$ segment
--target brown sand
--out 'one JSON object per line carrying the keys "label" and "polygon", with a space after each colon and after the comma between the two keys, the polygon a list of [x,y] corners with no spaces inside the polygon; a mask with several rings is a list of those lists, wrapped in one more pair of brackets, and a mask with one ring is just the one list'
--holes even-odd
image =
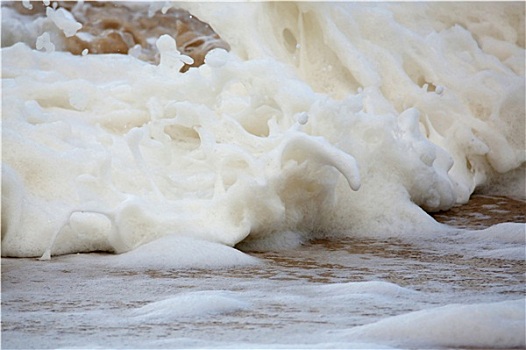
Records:
{"label": "brown sand", "polygon": [[508,222],[526,223],[526,201],[502,196],[473,195],[467,204],[456,206],[447,211],[436,213],[432,215],[437,221],[453,226],[461,228],[474,229],[483,229],[496,224]]}

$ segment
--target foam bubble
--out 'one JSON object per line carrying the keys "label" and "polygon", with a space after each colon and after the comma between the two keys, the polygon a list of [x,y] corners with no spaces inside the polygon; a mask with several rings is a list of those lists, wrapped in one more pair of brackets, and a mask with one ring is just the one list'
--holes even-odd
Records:
{"label": "foam bubble", "polygon": [[224,65],[228,59],[228,53],[226,50],[222,49],[214,49],[209,52],[205,57],[205,64],[210,67],[220,67]]}

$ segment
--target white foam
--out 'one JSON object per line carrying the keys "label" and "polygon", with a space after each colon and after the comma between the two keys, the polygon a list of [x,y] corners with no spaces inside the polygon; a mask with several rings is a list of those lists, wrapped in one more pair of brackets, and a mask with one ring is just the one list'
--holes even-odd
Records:
{"label": "white foam", "polygon": [[37,38],[36,46],[37,50],[41,50],[43,49],[47,51],[45,52],[51,52],[55,51],[55,45],[53,45],[49,36],[49,33],[46,32]]}
{"label": "white foam", "polygon": [[201,240],[197,240],[189,237],[166,236],[140,246],[132,251],[116,256],[112,260],[112,265],[125,269],[137,271],[144,270],[153,270],[166,271],[172,269],[189,267],[198,268],[216,268],[252,265],[260,263],[257,259],[243,253],[233,248],[228,247],[224,245]]}
{"label": "white foam", "polygon": [[[57,51],[61,46],[58,28],[47,30],[52,21],[68,36],[77,32],[80,24],[66,10],[47,8],[48,19],[28,21],[8,9],[2,14],[10,47],[2,48],[3,106],[3,169],[11,169],[2,186],[19,202],[2,211],[2,256],[41,256],[98,250],[123,253],[164,236],[186,237],[232,247],[245,241],[255,247],[293,246],[315,235],[348,235],[374,237],[416,236],[445,229],[424,212],[442,210],[466,201],[475,189],[496,188],[503,193],[524,182],[524,72],[514,63],[524,58],[523,31],[514,19],[518,5],[504,4],[495,19],[488,18],[488,11],[447,4],[327,4],[275,2],[235,4],[183,3],[231,44],[232,51],[212,50],[205,59],[206,64],[182,74],[179,69],[191,60],[177,52],[175,40],[166,34],[157,40],[161,61],[156,67],[129,55],[97,55],[75,56]],[[42,32],[48,32],[56,50],[45,54],[31,49]],[[475,17],[496,23],[492,28],[483,28],[467,18]],[[492,9],[499,5],[489,4],[480,8]],[[491,249],[517,248],[519,244]]]}
{"label": "white foam", "polygon": [[178,51],[175,40],[170,35],[164,34],[157,39],[156,44],[160,54],[160,67],[165,70],[172,70],[179,71],[185,63],[188,64],[193,64],[193,60],[190,56],[183,55]]}
{"label": "white foam", "polygon": [[348,296],[352,294],[361,295],[367,294],[372,295],[378,295],[389,298],[392,297],[401,297],[399,298],[411,297],[419,293],[408,288],[404,288],[392,283],[380,281],[370,281],[368,282],[357,282],[328,284],[312,288],[314,292],[322,294],[329,297],[337,295]]}
{"label": "white foam", "polygon": [[224,291],[202,291],[183,293],[173,297],[151,303],[129,312],[135,322],[161,323],[172,322],[179,322],[183,319],[187,318],[196,317],[217,316],[222,314],[226,314],[242,310],[248,309],[250,304],[236,296],[235,293]]}
{"label": "white foam", "polygon": [[33,9],[33,6],[29,0],[23,0],[22,3],[24,7],[30,10]]}
{"label": "white foam", "polygon": [[50,7],[46,7],[46,14],[49,19],[51,19],[56,26],[63,31],[66,37],[70,37],[76,34],[76,32],[83,26],[78,22],[76,21],[69,11],[63,8],[54,9]]}
{"label": "white foam", "polygon": [[465,233],[464,236],[466,240],[482,242],[493,242],[499,244],[505,243],[514,244],[524,244],[526,240],[526,225],[519,223],[502,223],[490,227],[483,230],[473,231],[469,233]]}
{"label": "white foam", "polygon": [[467,255],[471,255],[476,257],[498,259],[509,259],[523,261],[526,259],[526,224],[516,223],[504,223],[495,225],[483,230],[462,232],[457,238],[459,243],[465,247],[470,246],[469,252],[464,253]]}
{"label": "white foam", "polygon": [[370,339],[376,342],[384,342],[392,346],[415,347],[443,347],[504,348],[521,348],[525,346],[525,330],[524,326],[525,312],[525,300],[514,300],[501,302],[464,305],[453,304],[441,307],[423,310],[384,319],[375,323],[353,328],[343,332],[348,339],[359,339],[363,341]]}

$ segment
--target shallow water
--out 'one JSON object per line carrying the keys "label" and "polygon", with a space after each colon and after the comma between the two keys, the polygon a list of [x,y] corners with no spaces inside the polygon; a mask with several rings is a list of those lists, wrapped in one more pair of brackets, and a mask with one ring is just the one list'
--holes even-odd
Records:
{"label": "shallow water", "polygon": [[[438,240],[408,244],[395,239],[380,240],[343,238],[336,240],[316,240],[295,249],[276,252],[250,253],[263,261],[260,265],[218,269],[130,269],[116,268],[111,255],[94,253],[56,257],[49,261],[37,261],[33,259],[2,259],[2,348],[95,348],[210,347],[267,348],[288,347],[323,348],[420,347],[418,342],[410,342],[396,334],[390,339],[343,335],[337,332],[414,311],[433,308],[454,303],[465,304],[484,303],[522,299],[525,292],[525,260],[468,257],[457,247],[444,248]],[[440,214],[440,219],[464,226],[487,226],[513,218],[515,222],[524,222],[524,202],[501,197],[475,196],[473,204]],[[427,347],[469,347],[474,345],[455,338],[451,344],[431,342],[421,335],[420,340]],[[172,298],[186,296],[185,308]],[[149,305],[152,309],[151,313],[136,311]],[[489,210],[493,215],[476,209],[481,207]],[[164,300],[167,304],[156,306],[155,302]]]}

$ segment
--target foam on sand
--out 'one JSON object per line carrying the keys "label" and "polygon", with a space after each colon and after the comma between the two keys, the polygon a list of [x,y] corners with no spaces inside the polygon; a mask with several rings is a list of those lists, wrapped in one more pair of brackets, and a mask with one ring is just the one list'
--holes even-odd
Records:
{"label": "foam on sand", "polygon": [[526,337],[524,325],[525,313],[525,300],[515,300],[493,303],[463,305],[453,304],[436,308],[422,310],[389,318],[345,331],[346,336],[352,339],[371,340],[384,342],[393,346],[401,345],[413,347],[457,347],[480,348],[521,348],[526,345],[525,341]]}
{"label": "foam on sand", "polygon": [[191,292],[178,295],[174,297],[150,303],[144,306],[131,311],[130,314],[134,321],[139,322],[155,322],[159,323],[172,322],[178,322],[182,319],[189,318],[232,313],[241,310],[249,309],[250,304],[236,297],[236,294],[228,291],[202,291],[200,292]]}

